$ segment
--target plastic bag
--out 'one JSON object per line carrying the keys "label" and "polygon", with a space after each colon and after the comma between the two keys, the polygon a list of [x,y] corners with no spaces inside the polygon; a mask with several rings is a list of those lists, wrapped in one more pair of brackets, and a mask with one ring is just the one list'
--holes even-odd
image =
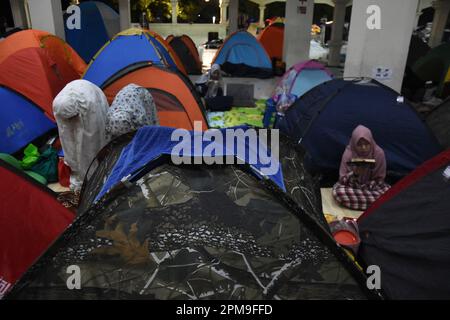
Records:
{"label": "plastic bag", "polygon": [[32,166],[31,170],[37,173],[46,178],[49,183],[56,182],[58,181],[58,159],[57,150],[51,147],[49,147],[42,153],[35,165]]}
{"label": "plastic bag", "polygon": [[30,169],[34,164],[38,161],[40,154],[37,147],[33,144],[29,144],[24,150],[24,156],[21,162],[22,168],[26,170]]}

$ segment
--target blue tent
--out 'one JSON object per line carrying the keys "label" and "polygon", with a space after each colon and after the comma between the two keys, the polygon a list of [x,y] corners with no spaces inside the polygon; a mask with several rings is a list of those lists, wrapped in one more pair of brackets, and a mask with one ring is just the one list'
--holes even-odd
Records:
{"label": "blue tent", "polygon": [[0,87],[0,99],[1,103],[0,110],[0,153],[6,153],[11,154],[16,152],[41,136],[56,128],[56,124],[47,117],[39,107],[19,94],[5,87]]}
{"label": "blue tent", "polygon": [[128,67],[143,62],[150,62],[155,65],[177,68],[176,64],[164,46],[155,38],[151,36],[151,34],[140,29],[131,29],[120,33],[116,36],[98,52],[89,65],[83,78],[95,84],[100,87],[104,87],[111,78]]}
{"label": "blue tent", "polygon": [[[79,3],[81,18],[81,29],[67,29],[67,23],[65,23],[65,31],[66,40],[77,52],[84,60],[85,62],[89,62],[99,49],[116,34],[120,31],[120,15],[110,7],[102,2],[92,1]],[[71,16],[66,14],[65,18],[65,22]]]}
{"label": "blue tent", "polygon": [[[227,145],[228,141],[226,131],[231,129],[245,131],[249,128],[245,126],[218,130],[213,131],[220,133],[224,140],[214,140],[213,143],[219,146],[217,149],[212,147],[211,140],[207,141],[204,137],[205,133],[198,131],[190,131],[158,126],[158,127],[147,126],[138,130],[132,141],[123,149],[120,156],[110,174],[96,198],[98,200],[116,184],[124,179],[131,180],[135,179],[141,172],[143,167],[155,161],[163,155],[186,157],[200,157],[204,156],[207,148],[213,157],[232,156],[236,156],[248,163],[254,172],[254,174],[260,178],[266,177],[270,179],[284,191],[286,190],[283,180],[283,176],[281,167],[276,156],[272,156],[269,149],[263,144],[258,143],[255,145],[250,144],[249,140],[245,138],[239,137],[234,138],[232,146]],[[260,154],[266,155],[278,164],[278,168],[273,173],[266,176],[263,170],[270,166],[263,162],[262,164]],[[177,131],[180,141],[173,141],[174,131]],[[199,145],[194,141],[200,141]]]}
{"label": "blue tent", "polygon": [[352,131],[357,125],[362,124],[371,130],[378,145],[386,152],[388,174],[395,178],[407,174],[419,165],[439,153],[442,149],[437,140],[428,128],[409,104],[401,100],[395,91],[373,80],[364,81],[358,80],[347,81],[340,79],[334,79],[317,86],[298,99],[287,111],[284,117],[278,119],[276,126],[282,131],[303,145],[310,155],[308,164],[312,170],[333,176],[337,174],[343,152],[350,139]]}
{"label": "blue tent", "polygon": [[269,56],[262,45],[260,43],[253,35],[245,31],[239,31],[232,34],[227,38],[222,46],[217,53],[212,63],[221,65],[222,69],[233,76],[242,77],[253,77],[266,78],[272,76],[272,64]]}

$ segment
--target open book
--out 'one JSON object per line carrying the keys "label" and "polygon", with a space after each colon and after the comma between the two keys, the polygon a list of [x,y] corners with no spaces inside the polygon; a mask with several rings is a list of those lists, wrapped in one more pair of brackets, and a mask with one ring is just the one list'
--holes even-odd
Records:
{"label": "open book", "polygon": [[350,166],[366,166],[372,168],[374,167],[376,162],[375,159],[358,158],[354,158],[349,161],[346,163]]}

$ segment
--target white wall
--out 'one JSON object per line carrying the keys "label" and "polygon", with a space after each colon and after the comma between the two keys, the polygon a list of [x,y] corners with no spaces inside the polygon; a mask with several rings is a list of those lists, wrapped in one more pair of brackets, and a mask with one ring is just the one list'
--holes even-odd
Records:
{"label": "white wall", "polygon": [[300,61],[309,59],[309,55],[311,35],[311,29],[313,14],[314,3],[311,0],[303,4],[308,7],[305,15],[298,11],[302,3],[297,0],[287,0],[286,5],[286,14],[285,25],[284,40],[283,57],[286,64],[286,69]]}
{"label": "white wall", "polygon": [[61,2],[60,0],[28,0],[28,5],[30,14],[31,24],[30,28],[37,29],[47,31],[58,36],[63,39],[65,39],[64,23],[63,18]]}
{"label": "white wall", "polygon": [[[416,12],[418,0],[379,0],[375,1],[371,0],[359,0],[353,2],[350,31],[344,73],[344,77],[373,77],[373,69],[378,66],[390,69],[392,70],[392,78],[380,81],[400,93],[407,57],[410,39],[412,33]],[[376,3],[381,9],[381,29],[369,30],[366,23],[369,16],[366,11],[369,6]]]}

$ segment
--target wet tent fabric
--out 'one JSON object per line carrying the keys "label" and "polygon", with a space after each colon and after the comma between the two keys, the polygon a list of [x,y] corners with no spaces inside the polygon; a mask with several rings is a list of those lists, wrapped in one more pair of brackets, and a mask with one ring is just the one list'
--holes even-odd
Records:
{"label": "wet tent fabric", "polygon": [[2,105],[0,109],[0,153],[5,153],[12,154],[18,151],[36,139],[51,131],[56,129],[56,124],[46,116],[40,108],[32,102],[21,95],[5,87],[0,87],[0,100]]}
{"label": "wet tent fabric", "polygon": [[440,105],[435,108],[431,113],[427,115],[426,120],[427,125],[428,125],[444,149],[450,148],[450,98],[448,98]]}
{"label": "wet tent fabric", "polygon": [[66,228],[73,220],[74,214],[57,202],[55,195],[48,189],[8,164],[0,160],[0,174],[2,178],[0,182],[0,223],[2,230],[0,234],[0,278],[12,286],[20,277]]}
{"label": "wet tent fabric", "polygon": [[358,221],[362,242],[360,248],[360,255],[367,265],[379,265],[381,272],[381,286],[388,297],[395,299],[448,299],[450,295],[450,285],[446,280],[450,271],[449,245],[450,241],[450,219],[449,215],[450,201],[450,149],[433,158],[425,163],[395,185],[366,211]]}
{"label": "wet tent fabric", "polygon": [[336,177],[343,152],[350,139],[352,131],[357,125],[362,124],[371,130],[377,143],[384,151],[386,155],[388,175],[395,177],[406,175],[422,163],[438,154],[442,149],[431,131],[407,102],[397,102],[398,94],[394,91],[373,80],[353,81],[334,79],[317,86],[304,95],[294,103],[277,123],[278,128],[303,146],[310,155],[307,160],[311,170]]}
{"label": "wet tent fabric", "polygon": [[[212,138],[212,134],[207,135],[202,132],[187,131],[183,132],[183,138],[172,141],[171,137],[176,136],[174,132],[177,129],[165,127],[152,127],[149,126],[139,129],[133,140],[122,152],[121,156],[115,166],[96,199],[100,198],[112,187],[127,177],[131,179],[144,165],[151,162],[159,156],[164,155],[183,157],[202,157],[202,152],[206,149],[208,145],[215,146],[214,150],[211,149],[211,156],[238,156],[248,163],[253,162],[251,166],[256,174],[270,179],[280,188],[286,192],[283,177],[278,160],[275,155],[272,156],[264,144],[251,145],[249,140],[243,136],[234,138],[234,143],[232,147],[227,146],[225,139],[226,137],[226,128],[215,132],[221,135],[222,139],[215,138],[215,145],[212,145],[210,141],[204,141],[205,137]],[[248,127],[244,126],[239,128],[234,128],[244,135],[249,132]],[[265,155],[267,159],[264,164],[258,157],[259,154]],[[244,146],[243,149],[238,150],[238,146]],[[201,141],[201,144],[195,143],[193,141]],[[185,139],[186,135],[190,139]]]}
{"label": "wet tent fabric", "polygon": [[222,70],[233,76],[240,77],[248,77],[267,78],[272,76],[272,64],[270,58],[264,48],[253,35],[245,31],[238,31],[228,36],[222,46],[217,52],[211,64],[217,64],[221,65]]}
{"label": "wet tent fabric", "polygon": [[175,61],[171,57],[169,52],[165,49],[163,44],[153,37],[150,33],[140,29],[130,29],[118,34],[99,51],[90,63],[83,78],[93,83],[102,88],[106,85],[111,78],[128,67],[136,64],[146,62],[154,65],[177,68]]}
{"label": "wet tent fabric", "polygon": [[447,81],[446,78],[450,68],[450,43],[445,43],[436,47],[431,50],[424,56],[417,60],[413,65],[412,70],[421,80],[426,81],[431,81],[435,82],[438,86],[437,92],[439,96],[445,98],[450,92],[450,82]]}
{"label": "wet tent fabric", "polygon": [[80,13],[82,18],[80,29],[75,28],[71,29],[67,28],[67,19],[71,15],[65,15],[65,33],[67,42],[73,47],[86,62],[89,62],[100,48],[116,34],[120,31],[120,15],[103,2],[93,1],[79,3]]}
{"label": "wet tent fabric", "polygon": [[283,76],[278,83],[275,92],[274,97],[283,92],[284,86],[288,89],[287,93],[293,94],[300,98],[305,93],[316,86],[324,82],[331,80],[333,76],[331,72],[322,64],[312,60],[300,62],[290,68]]}
{"label": "wet tent fabric", "polygon": [[[304,181],[310,176],[303,169],[299,155],[294,148],[287,148],[280,154],[291,156],[280,158],[291,163],[288,167],[297,169],[297,173],[289,173],[284,176],[293,178],[292,198],[288,197],[268,181],[263,181],[254,176],[246,166],[224,165],[173,165],[168,158],[163,157],[143,167],[139,176],[128,180],[126,189],[120,184],[93,206],[91,194],[97,193],[122,149],[133,137],[129,135],[124,139],[114,140],[104,151],[102,160],[83,190],[80,208],[87,208],[72,225],[38,261],[12,290],[7,299],[256,299],[364,299],[368,297],[364,276],[334,242],[329,232],[310,217],[315,214],[307,210],[319,210],[307,200],[313,200],[315,192]],[[74,263],[84,271],[80,290],[67,290],[66,275],[63,270]],[[302,198],[304,211],[298,206]]]}
{"label": "wet tent fabric", "polygon": [[166,126],[191,130],[194,129],[194,121],[200,121],[203,125],[203,129],[207,128],[207,122],[204,113],[204,107],[195,89],[189,79],[179,72],[145,64],[139,67],[136,64],[135,69],[119,78],[103,89],[110,104],[118,92],[127,85],[133,83],[139,85],[148,89],[152,95],[157,108],[159,121],[162,126]]}
{"label": "wet tent fabric", "polygon": [[196,47],[192,40],[188,36],[185,35],[176,37],[173,36],[166,39],[171,48],[175,51],[177,55],[180,59],[188,74],[201,74],[202,68],[202,64],[200,60],[199,54]]}
{"label": "wet tent fabric", "polygon": [[9,36],[4,40],[0,42],[0,63],[17,52],[29,48],[40,48],[44,50],[49,57],[58,63],[63,63],[72,69],[78,75],[78,79],[85,72],[86,64],[73,48],[63,40],[52,34],[45,31],[31,29],[29,30],[24,30],[13,34]]}
{"label": "wet tent fabric", "polygon": [[262,45],[265,49],[271,59],[282,59],[283,48],[284,42],[284,24],[271,24],[264,29],[258,36],[257,38]]}

